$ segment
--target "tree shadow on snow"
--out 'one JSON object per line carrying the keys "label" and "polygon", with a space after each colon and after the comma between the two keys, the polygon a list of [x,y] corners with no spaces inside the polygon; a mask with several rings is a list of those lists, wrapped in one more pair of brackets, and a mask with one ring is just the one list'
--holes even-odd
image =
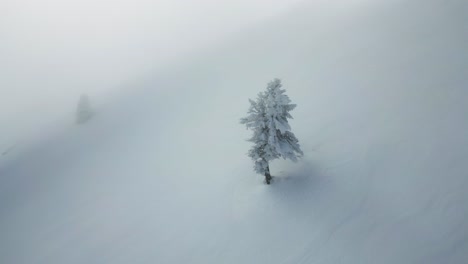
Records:
{"label": "tree shadow on snow", "polygon": [[329,178],[325,171],[309,161],[302,161],[294,165],[281,171],[277,174],[273,175],[273,179],[272,184],[268,186],[269,191],[268,192],[272,199],[277,200],[281,203],[291,203],[298,204],[307,203],[312,200],[317,201],[322,200],[333,187],[333,183],[330,176]]}

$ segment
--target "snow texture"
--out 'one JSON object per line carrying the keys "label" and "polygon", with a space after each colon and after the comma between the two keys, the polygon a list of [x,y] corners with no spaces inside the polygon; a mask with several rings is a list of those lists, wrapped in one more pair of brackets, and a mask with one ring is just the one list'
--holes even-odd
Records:
{"label": "snow texture", "polygon": [[[338,263],[359,264],[462,264],[468,261],[468,104],[467,0],[397,0],[393,1],[320,1],[321,5],[307,4],[292,13],[251,31],[175,69],[154,75],[138,83],[119,101],[104,108],[86,126],[72,126],[52,135],[33,147],[21,145],[21,154],[0,156],[0,263],[31,264],[225,263],[312,264]],[[241,140],[251,133],[238,123],[248,107],[246,100],[270,79],[280,75],[287,86],[288,94],[298,106],[290,123],[300,141],[304,156],[297,164],[278,159],[270,164],[278,181],[267,187],[251,168],[251,161],[245,154],[251,143]]]}

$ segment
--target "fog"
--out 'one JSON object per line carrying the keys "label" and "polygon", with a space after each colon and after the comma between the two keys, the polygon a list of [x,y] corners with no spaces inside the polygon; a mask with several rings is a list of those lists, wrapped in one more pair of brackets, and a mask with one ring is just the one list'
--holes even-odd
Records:
{"label": "fog", "polygon": [[111,91],[124,87],[131,89],[131,83],[146,75],[153,73],[187,57],[193,56],[201,50],[216,46],[229,36],[269,19],[293,7],[299,0],[231,0],[227,1],[205,0],[162,0],[157,1],[143,0],[42,0],[8,0],[0,2],[0,124],[0,149],[20,139],[31,130],[39,130],[47,123],[53,123],[72,114],[80,93],[87,93],[94,99],[103,97]]}
{"label": "fog", "polygon": [[[0,148],[0,263],[28,264],[224,263],[299,263],[413,264],[468,263],[468,173],[467,72],[468,66],[466,0],[323,0],[300,3],[261,1],[227,2],[221,6],[216,2],[127,2],[107,3],[11,2],[0,14],[2,21],[2,78]],[[258,159],[245,155],[254,144],[245,140],[265,129],[266,113],[253,132],[238,122],[249,110],[249,101],[274,77],[281,78],[287,94],[297,107],[288,122],[305,155],[296,163],[286,160],[271,160],[272,185],[264,184],[264,175],[254,173],[253,166]],[[74,116],[80,93],[88,92],[91,103],[83,96],[79,119]],[[29,135],[39,140],[28,143]]]}

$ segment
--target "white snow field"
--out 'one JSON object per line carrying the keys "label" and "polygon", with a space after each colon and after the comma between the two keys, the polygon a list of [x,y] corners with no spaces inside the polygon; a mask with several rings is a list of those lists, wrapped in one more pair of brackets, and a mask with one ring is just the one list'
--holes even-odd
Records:
{"label": "white snow field", "polygon": [[[232,38],[225,45],[167,71],[155,73],[145,80],[135,81],[135,87],[113,103],[101,108],[96,116],[84,125],[67,127],[13,158],[2,157],[0,172],[0,264],[205,263],[301,263],[410,264],[468,263],[468,2],[464,0],[362,1],[305,4],[282,17]],[[263,184],[263,176],[253,173],[253,164],[246,154],[251,144],[245,140],[251,135],[238,120],[246,114],[249,98],[253,98],[275,77],[281,78],[291,100],[298,105],[290,123],[306,156],[298,163],[275,161],[271,169],[275,179],[271,186]]]}

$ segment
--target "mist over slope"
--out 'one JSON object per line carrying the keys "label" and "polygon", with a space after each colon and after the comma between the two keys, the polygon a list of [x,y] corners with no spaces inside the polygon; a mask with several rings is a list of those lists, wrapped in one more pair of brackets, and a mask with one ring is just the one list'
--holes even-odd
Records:
{"label": "mist over slope", "polygon": [[[135,84],[140,87],[115,104],[104,109],[91,122],[48,140],[46,144],[0,168],[0,263],[388,263],[464,263],[468,258],[468,194],[468,140],[467,72],[466,1],[423,1],[362,2],[346,9],[336,4],[308,5],[264,26],[253,30],[221,47],[175,69],[159,73]],[[248,108],[248,98],[254,98],[274,76],[282,78],[288,95],[299,106],[292,113],[295,119],[291,124],[306,156],[297,164],[279,161],[272,164],[272,174],[278,178],[271,186],[263,185],[261,176],[253,174],[252,163],[247,156],[249,133],[238,122]]]}

